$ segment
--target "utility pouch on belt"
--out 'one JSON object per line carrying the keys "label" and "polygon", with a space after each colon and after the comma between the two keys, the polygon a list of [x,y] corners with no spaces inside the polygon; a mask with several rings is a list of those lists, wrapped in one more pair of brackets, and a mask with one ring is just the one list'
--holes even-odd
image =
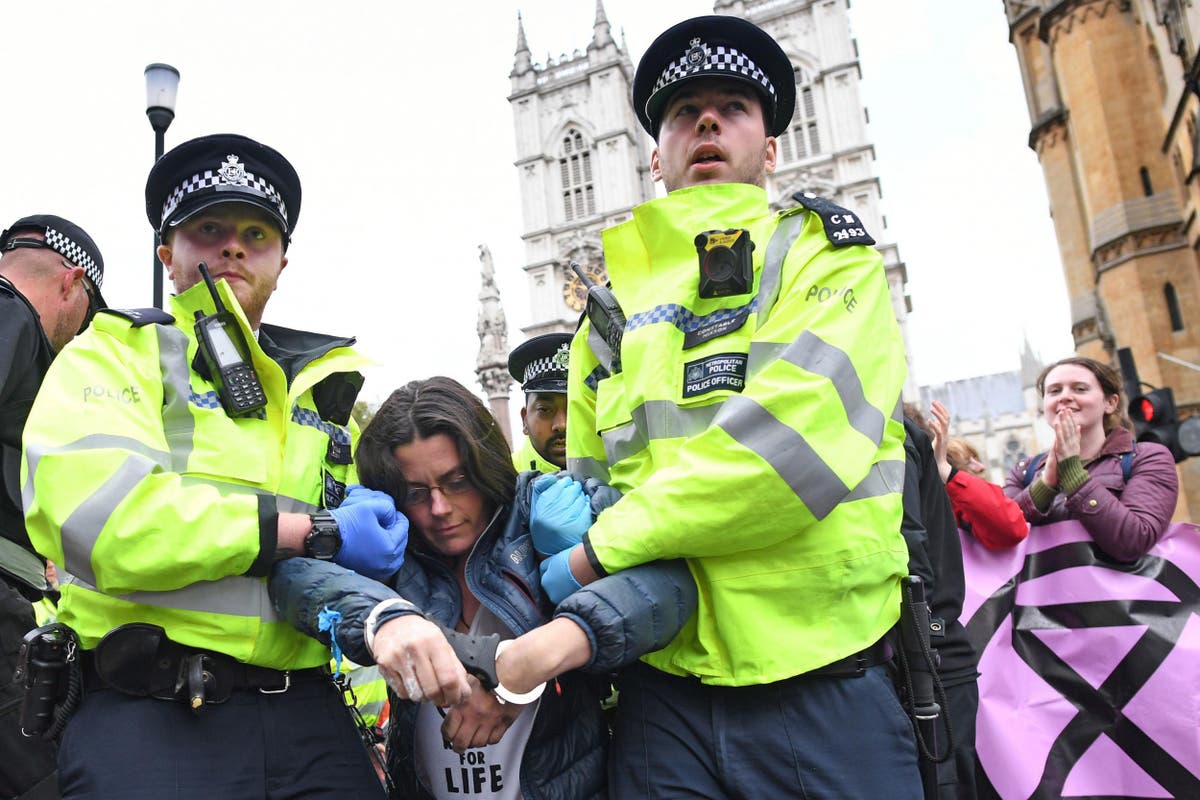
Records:
{"label": "utility pouch on belt", "polygon": [[50,741],[58,735],[74,710],[80,695],[80,681],[77,658],[78,640],[73,631],[60,623],[53,623],[29,631],[20,643],[13,681],[24,690],[20,714],[20,730],[25,737],[40,736]]}
{"label": "utility pouch on belt", "polygon": [[169,639],[161,627],[143,623],[130,623],[110,631],[95,648],[93,665],[97,675],[109,687],[129,695],[169,700],[186,700],[195,711],[205,703],[221,703],[227,701],[231,693],[231,681],[217,680],[219,656],[194,651]]}

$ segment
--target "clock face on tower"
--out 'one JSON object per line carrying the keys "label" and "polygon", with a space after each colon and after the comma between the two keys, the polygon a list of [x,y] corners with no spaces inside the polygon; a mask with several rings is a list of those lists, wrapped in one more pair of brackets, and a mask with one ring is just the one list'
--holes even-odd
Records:
{"label": "clock face on tower", "polygon": [[[567,276],[562,289],[563,297],[567,306],[574,311],[580,312],[585,308],[587,295],[587,287],[571,269],[567,268]],[[582,267],[589,280],[600,285],[606,285],[607,277],[602,267],[591,264],[587,264]]]}

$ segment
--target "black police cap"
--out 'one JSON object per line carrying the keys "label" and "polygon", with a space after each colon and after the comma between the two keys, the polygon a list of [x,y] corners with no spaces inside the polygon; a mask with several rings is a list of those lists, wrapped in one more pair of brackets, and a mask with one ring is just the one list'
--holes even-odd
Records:
{"label": "black police cap", "polygon": [[566,393],[569,354],[571,335],[564,333],[550,333],[531,338],[513,350],[508,358],[508,369],[511,376],[520,383],[524,392]]}
{"label": "black police cap", "polygon": [[790,123],[795,108],[795,77],[791,63],[779,44],[762,29],[742,18],[725,15],[710,15],[689,19],[675,25],[656,38],[640,60],[634,79],[633,92],[634,109],[643,128],[656,139],[664,110],[671,97],[684,83],[701,78],[726,78],[745,83],[756,90],[761,99],[766,130],[769,135],[779,136]]}
{"label": "black police cap", "polygon": [[286,242],[290,239],[300,211],[301,189],[299,177],[290,162],[276,150],[247,137],[234,134],[214,134],[184,142],[163,155],[150,171],[145,188],[146,213],[152,227],[162,235],[199,212],[214,205],[235,202],[248,204],[266,211],[278,224]]}
{"label": "black police cap", "polygon": [[[0,253],[22,247],[44,247],[54,250],[76,266],[82,268],[94,287],[98,307],[106,307],[100,292],[103,282],[104,264],[101,252],[89,234],[76,224],[59,216],[47,214],[26,216],[13,223],[0,234]],[[20,237],[20,233],[36,232],[42,235],[42,244],[35,244],[31,239]]]}

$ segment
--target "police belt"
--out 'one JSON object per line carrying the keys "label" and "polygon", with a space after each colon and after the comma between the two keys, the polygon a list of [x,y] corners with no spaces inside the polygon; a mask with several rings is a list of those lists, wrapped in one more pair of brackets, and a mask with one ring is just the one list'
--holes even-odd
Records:
{"label": "police belt", "polygon": [[218,704],[227,701],[234,690],[257,690],[264,694],[285,693],[294,684],[331,680],[328,665],[296,670],[281,670],[239,662],[228,655],[196,649],[170,640],[161,627],[140,623],[133,623],[116,628],[104,637],[95,649],[81,653],[85,690],[112,689],[132,696],[183,701],[196,712],[205,704]]}
{"label": "police belt", "polygon": [[883,664],[891,660],[893,656],[893,649],[889,641],[889,635],[886,635],[874,644],[863,650],[813,670],[803,673],[800,677],[815,677],[854,678],[861,677],[869,668]]}

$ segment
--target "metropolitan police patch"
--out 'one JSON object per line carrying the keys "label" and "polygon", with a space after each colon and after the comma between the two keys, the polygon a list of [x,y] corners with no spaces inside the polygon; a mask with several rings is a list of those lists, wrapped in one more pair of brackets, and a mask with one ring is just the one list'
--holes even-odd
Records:
{"label": "metropolitan police patch", "polygon": [[723,389],[739,393],[744,389],[748,358],[745,353],[723,353],[688,362],[684,366],[682,397],[687,398],[703,395],[713,391]]}

